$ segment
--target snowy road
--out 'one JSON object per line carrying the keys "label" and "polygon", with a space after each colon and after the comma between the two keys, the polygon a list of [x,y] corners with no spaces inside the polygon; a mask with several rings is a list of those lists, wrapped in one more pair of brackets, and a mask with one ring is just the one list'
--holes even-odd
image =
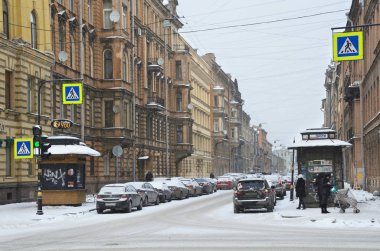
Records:
{"label": "snowy road", "polygon": [[[361,214],[340,214],[333,210],[330,215],[321,215],[317,209],[310,209],[303,211],[295,210],[295,202],[289,202],[288,197],[278,203],[273,213],[261,212],[251,212],[243,214],[233,214],[232,205],[232,191],[220,191],[215,194],[152,206],[128,214],[118,213],[111,213],[99,215],[94,211],[50,217],[45,210],[44,220],[37,220],[39,216],[33,216],[33,219],[11,224],[2,224],[0,231],[0,250],[151,250],[306,250],[380,250],[380,230],[378,217],[373,224],[362,227],[355,227],[352,221],[345,220]],[[364,213],[358,221],[364,221],[368,215]]]}

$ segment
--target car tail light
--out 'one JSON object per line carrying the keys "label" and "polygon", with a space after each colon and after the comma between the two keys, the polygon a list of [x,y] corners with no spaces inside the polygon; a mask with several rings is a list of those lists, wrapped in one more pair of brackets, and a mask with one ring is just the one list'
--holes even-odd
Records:
{"label": "car tail light", "polygon": [[97,195],[96,198],[96,200],[101,201],[103,201],[103,199],[101,195]]}
{"label": "car tail light", "polygon": [[244,195],[244,191],[240,191],[236,190],[235,192],[234,190],[235,195],[239,195],[237,196],[241,195]]}
{"label": "car tail light", "polygon": [[121,196],[121,199],[128,199],[128,195],[125,195],[125,194]]}

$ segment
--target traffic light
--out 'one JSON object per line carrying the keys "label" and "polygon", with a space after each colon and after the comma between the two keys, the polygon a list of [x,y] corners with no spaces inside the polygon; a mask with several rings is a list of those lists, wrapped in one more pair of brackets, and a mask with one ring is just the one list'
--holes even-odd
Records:
{"label": "traffic light", "polygon": [[51,143],[48,141],[48,137],[46,136],[41,136],[41,159],[49,159],[49,158],[51,154],[52,153],[48,152],[49,148],[51,147]]}
{"label": "traffic light", "polygon": [[40,125],[34,125],[32,129],[33,135],[33,144],[34,148],[35,148],[39,149],[41,144],[41,140],[42,128]]}

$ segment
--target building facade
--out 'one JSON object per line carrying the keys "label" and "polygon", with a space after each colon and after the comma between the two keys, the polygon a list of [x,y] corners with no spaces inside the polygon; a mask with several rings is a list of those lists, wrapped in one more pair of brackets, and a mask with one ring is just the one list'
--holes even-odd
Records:
{"label": "building facade", "polygon": [[[327,68],[325,85],[327,94],[322,106],[325,112],[325,126],[336,130],[340,139],[350,142],[353,146],[351,148],[344,150],[345,174],[345,179],[350,182],[353,186],[364,187],[370,191],[377,190],[380,186],[380,100],[379,67],[379,56],[380,26],[368,26],[363,29],[364,50],[364,59],[357,61],[345,61],[338,63],[333,63]],[[373,24],[380,22],[379,5],[379,1],[363,1],[353,0],[348,15],[348,19],[346,31],[351,31],[350,26]]]}
{"label": "building facade", "polygon": [[37,174],[35,159],[15,159],[14,144],[14,138],[31,138],[33,125],[37,124],[39,113],[41,117],[41,124],[45,133],[50,133],[49,117],[51,104],[51,89],[48,85],[41,88],[40,113],[38,109],[38,91],[41,80],[50,79],[51,71],[54,61],[52,54],[49,12],[49,5],[48,0],[35,1],[3,0],[0,6],[1,19],[0,36],[0,125],[0,204],[30,200],[35,197]]}

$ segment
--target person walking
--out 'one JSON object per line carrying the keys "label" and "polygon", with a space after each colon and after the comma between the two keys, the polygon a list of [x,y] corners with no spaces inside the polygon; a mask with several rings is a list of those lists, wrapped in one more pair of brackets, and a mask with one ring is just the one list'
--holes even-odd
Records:
{"label": "person walking", "polygon": [[332,187],[331,183],[330,182],[330,174],[328,174],[324,177],[322,185],[321,198],[321,213],[323,214],[330,213],[327,209],[328,200],[330,195],[330,191]]}
{"label": "person walking", "polygon": [[145,181],[149,182],[153,181],[153,175],[151,171],[148,171],[145,178]]}
{"label": "person walking", "polygon": [[298,177],[296,184],[296,198],[297,196],[299,200],[299,204],[297,208],[297,209],[301,209],[301,205],[303,210],[306,209],[305,205],[304,198],[306,195],[306,187],[305,180],[302,174],[301,173]]}

